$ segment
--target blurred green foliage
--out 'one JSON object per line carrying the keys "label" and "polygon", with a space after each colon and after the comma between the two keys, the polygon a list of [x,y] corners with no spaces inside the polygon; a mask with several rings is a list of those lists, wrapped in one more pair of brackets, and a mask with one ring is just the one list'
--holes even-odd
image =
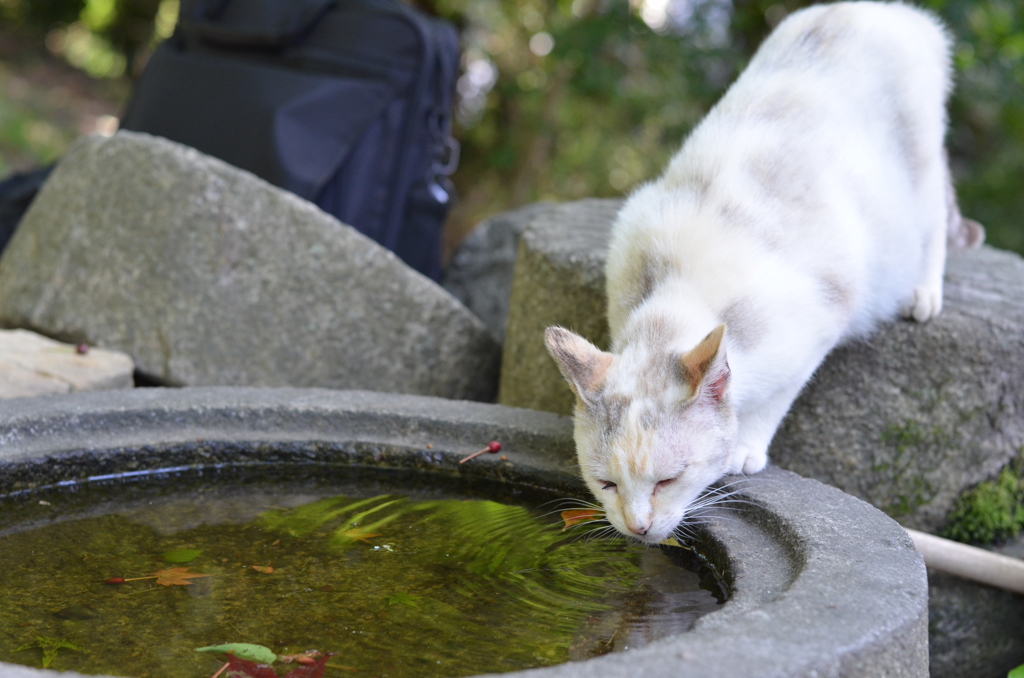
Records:
{"label": "blurred green foliage", "polygon": [[69,129],[53,123],[47,114],[50,108],[49,102],[42,101],[37,97],[31,97],[27,88],[0,63],[0,93],[7,93],[7,97],[0,95],[0,179],[17,168],[24,169],[32,165],[51,162],[59,156],[76,135],[73,127]]}
{"label": "blurred green foliage", "polygon": [[956,42],[954,49],[957,81],[951,105],[951,128],[948,140],[962,211],[986,226],[990,244],[1024,253],[1024,93],[1024,4],[1011,0],[929,0],[926,5],[941,15],[952,28]]}
{"label": "blurred green foliage", "polygon": [[128,73],[138,73],[156,42],[170,34],[178,10],[179,0],[0,0],[0,19],[5,27],[41,37],[51,52],[64,58],[74,66],[97,78],[116,78]]}
{"label": "blurred green foliage", "polygon": [[[774,25],[807,2],[797,0],[413,0],[419,7],[454,21],[462,31],[464,52],[456,133],[463,145],[462,165],[454,178],[462,199],[452,215],[450,246],[477,221],[496,212],[537,200],[568,200],[588,196],[615,196],[657,175],[693,126],[723,93]],[[1024,79],[1024,3],[1008,0],[922,0],[923,4],[944,18],[953,33],[957,85],[951,104],[950,154],[963,212],[986,225],[990,244],[1024,252]],[[171,31],[178,0],[0,0],[0,16],[5,24],[41,34],[52,51],[95,76],[136,75],[154,44]]]}

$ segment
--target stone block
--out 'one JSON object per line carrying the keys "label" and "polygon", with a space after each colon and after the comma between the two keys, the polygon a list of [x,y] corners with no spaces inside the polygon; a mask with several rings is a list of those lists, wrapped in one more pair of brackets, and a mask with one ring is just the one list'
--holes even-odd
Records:
{"label": "stone block", "polygon": [[1024,662],[1024,596],[957,578],[950,575],[929,570],[929,642],[930,678],[1005,678],[1008,672]]}
{"label": "stone block", "polygon": [[520,236],[536,216],[556,207],[549,203],[536,203],[491,217],[478,225],[461,243],[444,269],[442,285],[483,321],[497,342],[502,342],[505,334],[513,272]]}
{"label": "stone block", "polygon": [[[883,326],[871,339],[835,349],[805,388],[776,435],[770,453],[772,463],[833,485],[871,502],[907,526],[928,531],[937,530],[962,491],[994,476],[1024,445],[1024,277],[1024,261],[1016,254],[985,247],[978,250],[952,253],[947,266],[945,308],[938,318],[924,325],[898,319]],[[569,327],[603,348],[607,347],[603,267],[607,237],[619,202],[590,200],[562,205],[536,216],[522,236],[513,285],[503,357],[499,403],[570,414],[574,398],[542,344],[543,328],[551,323]]]}
{"label": "stone block", "polygon": [[622,203],[618,199],[588,199],[560,205],[536,214],[520,238],[512,285],[503,353],[498,402],[504,405],[571,414],[575,398],[545,348],[543,341],[544,329],[550,325],[560,325],[580,334],[602,348],[607,348],[609,340],[605,306],[604,269],[606,242],[612,221]]}
{"label": "stone block", "polygon": [[33,329],[58,338],[117,348],[133,356],[142,375],[169,385],[321,386],[432,395],[460,399],[491,399],[495,393],[499,348],[482,323],[441,287],[406,266],[396,256],[306,201],[193,149],[147,135],[123,132],[109,139],[89,136],[74,143],[44,187],[0,259],[0,324]]}
{"label": "stone block", "polygon": [[0,398],[26,397],[80,391],[132,388],[134,366],[130,357],[122,352],[90,347],[87,353],[79,355],[75,346],[58,342],[26,330],[0,330]]}

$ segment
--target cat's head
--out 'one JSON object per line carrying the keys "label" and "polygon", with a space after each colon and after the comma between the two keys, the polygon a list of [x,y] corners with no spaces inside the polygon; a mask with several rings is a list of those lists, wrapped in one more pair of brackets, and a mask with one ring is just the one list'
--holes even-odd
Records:
{"label": "cat's head", "polygon": [[577,397],[574,419],[577,451],[584,480],[604,507],[608,521],[624,535],[652,544],[671,536],[690,505],[705,488],[726,473],[731,452],[735,444],[737,427],[729,391],[730,373],[723,341],[726,326],[720,325],[690,350],[674,354],[654,351],[646,347],[627,349],[617,355],[601,351],[583,338],[561,327],[549,327],[544,335],[547,347]]}

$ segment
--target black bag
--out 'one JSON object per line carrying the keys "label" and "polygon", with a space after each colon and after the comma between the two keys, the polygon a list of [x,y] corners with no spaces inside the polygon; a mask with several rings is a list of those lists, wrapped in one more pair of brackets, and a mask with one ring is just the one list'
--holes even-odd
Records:
{"label": "black bag", "polygon": [[449,23],[426,16],[396,0],[183,0],[176,32],[155,51],[138,82],[120,127],[158,135],[193,147],[253,173],[312,202],[393,251],[409,265],[435,280],[440,278],[441,227],[454,193],[448,177],[458,161],[458,146],[450,135],[450,118],[458,58],[458,34]]}
{"label": "black bag", "polygon": [[45,167],[22,173],[15,173],[0,181],[0,252],[4,249],[24,214],[53,169],[53,164]]}

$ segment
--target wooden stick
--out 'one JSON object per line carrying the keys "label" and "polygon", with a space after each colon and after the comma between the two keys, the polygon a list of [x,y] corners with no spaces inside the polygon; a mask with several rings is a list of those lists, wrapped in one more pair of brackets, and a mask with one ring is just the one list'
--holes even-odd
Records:
{"label": "wooden stick", "polygon": [[914,530],[906,529],[917,549],[921,552],[928,567],[939,571],[1018,593],[1024,594],[1024,561]]}

